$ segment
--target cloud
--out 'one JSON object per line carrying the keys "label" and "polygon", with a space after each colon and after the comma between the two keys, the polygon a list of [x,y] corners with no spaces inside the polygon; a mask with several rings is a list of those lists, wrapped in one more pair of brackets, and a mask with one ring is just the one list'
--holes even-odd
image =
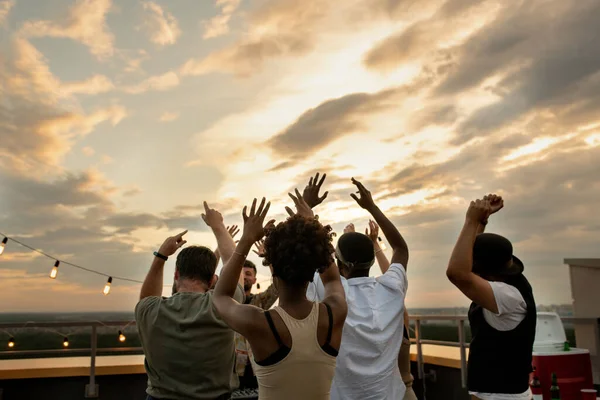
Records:
{"label": "cloud", "polygon": [[90,157],[94,155],[95,154],[95,150],[91,147],[87,146],[83,148],[82,147],[82,152],[85,156]]}
{"label": "cloud", "polygon": [[5,23],[12,8],[15,4],[15,0],[3,0],[5,1],[0,1],[0,28]]}
{"label": "cloud", "polygon": [[91,53],[99,59],[103,60],[112,56],[114,52],[114,36],[110,31],[106,22],[106,16],[110,10],[112,5],[112,0],[82,0],[75,3],[69,10],[68,16],[64,20],[59,23],[47,20],[40,20],[28,21],[24,23],[19,33],[25,37],[47,37],[68,38],[79,42],[88,47]]}
{"label": "cloud", "polygon": [[179,118],[180,114],[179,112],[174,112],[166,111],[168,112],[164,112],[159,118],[159,121],[162,122],[168,122],[173,121]]}
{"label": "cloud", "polygon": [[152,42],[160,46],[174,45],[182,33],[177,20],[172,14],[156,3],[151,1],[142,1],[143,8],[146,12],[146,18],[144,22],[145,29],[149,35]]}
{"label": "cloud", "polygon": [[242,76],[249,76],[256,72],[260,66],[266,59],[306,53],[312,48],[316,39],[315,24],[321,21],[327,13],[328,5],[321,1],[311,0],[300,2],[293,0],[271,0],[264,3],[262,7],[252,12],[249,17],[248,34],[232,45],[223,49],[212,53],[202,59],[191,59],[184,64],[180,70],[183,75],[201,75],[214,72],[223,72],[235,74]]}
{"label": "cloud", "polygon": [[61,94],[67,96],[75,94],[96,94],[109,92],[115,88],[115,86],[109,78],[103,75],[95,75],[83,81],[73,82],[66,82],[61,85]]}
{"label": "cloud", "polygon": [[[437,90],[438,95],[455,94],[480,84],[490,75],[506,72],[500,81],[493,87],[494,91],[502,94],[498,101],[480,109],[460,125],[456,143],[460,143],[482,135],[489,134],[509,122],[523,117],[533,110],[540,110],[559,105],[571,108],[598,104],[598,91],[590,91],[590,86],[598,88],[597,75],[600,71],[600,57],[593,43],[594,39],[600,32],[597,21],[600,16],[600,4],[592,0],[578,2],[575,7],[567,7],[564,3],[553,2],[550,8],[547,2],[537,1],[524,3],[519,7],[507,8],[504,13],[457,49],[460,54],[460,67],[453,70]],[[576,104],[568,104],[565,99],[575,99]]]}
{"label": "cloud", "polygon": [[367,115],[391,107],[386,101],[394,94],[394,90],[389,90],[374,94],[362,93],[355,93],[323,102],[318,106],[305,112],[293,123],[284,130],[272,138],[269,143],[273,150],[284,156],[290,156],[299,157],[316,151],[342,136],[362,130],[366,128],[364,120]]}
{"label": "cloud", "polygon": [[218,37],[227,34],[229,31],[229,22],[233,14],[240,5],[241,0],[216,0],[216,6],[221,8],[221,13],[215,16],[203,24],[204,26],[204,31],[203,38],[206,39]]}
{"label": "cloud", "polygon": [[161,91],[165,91],[175,87],[180,84],[180,80],[178,75],[174,71],[170,71],[161,75],[153,76],[143,81],[136,85],[127,86],[122,89],[127,93],[134,94],[138,94],[146,92],[152,90]]}

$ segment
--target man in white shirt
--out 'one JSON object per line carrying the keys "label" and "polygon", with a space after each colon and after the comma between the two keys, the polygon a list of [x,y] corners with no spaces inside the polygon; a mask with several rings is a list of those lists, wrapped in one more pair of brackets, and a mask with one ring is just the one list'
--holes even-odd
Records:
{"label": "man in white shirt", "polygon": [[501,196],[489,195],[480,200],[471,203],[465,223],[454,249],[447,270],[447,275],[451,282],[473,301],[469,311],[469,319],[473,336],[470,347],[468,371],[468,389],[473,399],[488,400],[527,400],[531,398],[529,386],[529,375],[532,369],[532,352],[537,319],[535,302],[531,286],[523,274],[524,267],[522,262],[513,255],[512,243],[500,235],[482,233],[490,215],[498,211],[504,206]]}
{"label": "man in white shirt", "polygon": [[[348,305],[348,312],[345,324],[331,392],[331,400],[370,400],[403,399],[406,390],[398,369],[398,357],[403,335],[403,325],[404,303],[407,287],[406,267],[408,260],[408,248],[405,241],[392,223],[375,204],[369,191],[359,182],[352,178],[352,183],[357,186],[359,196],[351,195],[361,207],[369,211],[383,232],[393,250],[390,268],[382,268],[383,275],[376,278],[369,276],[370,269],[375,261],[375,253],[372,240],[366,235],[354,232],[345,233],[338,241],[336,255],[341,272],[347,279],[342,278]],[[307,295],[309,299],[322,300],[324,293],[323,285],[317,274],[313,283],[309,284]]]}

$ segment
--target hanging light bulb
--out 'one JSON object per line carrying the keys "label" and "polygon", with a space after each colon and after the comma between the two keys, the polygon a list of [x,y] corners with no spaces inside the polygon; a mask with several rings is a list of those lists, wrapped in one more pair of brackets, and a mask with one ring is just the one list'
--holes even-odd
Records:
{"label": "hanging light bulb", "polygon": [[388,248],[387,247],[385,243],[380,236],[379,238],[378,236],[379,246],[382,251],[384,251]]}
{"label": "hanging light bulb", "polygon": [[57,276],[58,272],[58,268],[60,264],[61,263],[57,260],[54,265],[54,266],[51,271],[49,276],[51,279],[55,279]]}
{"label": "hanging light bulb", "polygon": [[108,295],[110,291],[111,287],[112,279],[112,277],[109,277],[105,286],[103,292],[104,295]]}
{"label": "hanging light bulb", "polygon": [[6,237],[5,236],[0,245],[0,255],[2,255],[4,251],[6,245],[8,241],[8,238]]}
{"label": "hanging light bulb", "polygon": [[257,289],[260,290],[260,283],[257,283]]}
{"label": "hanging light bulb", "polygon": [[15,339],[12,337],[11,336],[8,342],[8,347],[10,348],[14,348],[15,346]]}
{"label": "hanging light bulb", "polygon": [[63,343],[63,347],[67,348],[68,346],[69,348],[69,341],[68,337],[64,337]]}
{"label": "hanging light bulb", "polygon": [[118,338],[120,342],[125,342],[126,338],[126,336],[121,332],[123,331],[119,331],[118,334]]}

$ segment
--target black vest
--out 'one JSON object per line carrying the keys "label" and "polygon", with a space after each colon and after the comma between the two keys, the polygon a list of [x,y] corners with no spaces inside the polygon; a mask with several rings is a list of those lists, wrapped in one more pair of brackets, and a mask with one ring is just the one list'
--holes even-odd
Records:
{"label": "black vest", "polygon": [[505,283],[518,289],[527,304],[527,313],[525,318],[514,330],[503,332],[492,328],[485,320],[482,307],[472,302],[469,312],[469,318],[472,334],[472,340],[470,346],[468,365],[468,387],[469,391],[485,393],[521,394],[529,389],[529,375],[532,370],[532,353],[535,337],[537,317],[536,305],[530,284],[522,274],[517,276],[508,278]]}

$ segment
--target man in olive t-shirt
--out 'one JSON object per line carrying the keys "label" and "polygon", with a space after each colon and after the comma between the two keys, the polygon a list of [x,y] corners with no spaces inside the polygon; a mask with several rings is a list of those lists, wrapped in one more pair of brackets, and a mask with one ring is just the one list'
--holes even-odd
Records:
{"label": "man in olive t-shirt", "polygon": [[[180,292],[169,298],[147,297],[138,303],[135,312],[138,329],[146,357],[145,365],[148,376],[148,394],[158,399],[214,399],[231,392],[238,386],[237,374],[233,373],[235,361],[234,333],[218,316],[212,304],[212,290],[204,293]],[[243,291],[239,285],[235,295],[236,301],[243,303]]]}
{"label": "man in olive t-shirt", "polygon": [[[185,400],[202,399],[229,399],[231,392],[238,387],[238,378],[235,372],[235,354],[234,333],[218,316],[212,302],[213,293],[209,289],[214,280],[217,261],[214,252],[206,247],[192,246],[183,249],[177,256],[175,275],[176,294],[168,298],[162,298],[164,262],[187,242],[182,238],[186,231],[166,240],[157,252],[141,290],[140,300],[135,309],[135,314],[139,335],[146,358],[145,365],[148,377],[147,399]],[[215,234],[220,252],[225,262],[231,257],[236,245],[223,224],[221,214],[205,205],[206,213],[203,217]],[[234,297],[241,304],[244,300],[243,287],[239,285]]]}

